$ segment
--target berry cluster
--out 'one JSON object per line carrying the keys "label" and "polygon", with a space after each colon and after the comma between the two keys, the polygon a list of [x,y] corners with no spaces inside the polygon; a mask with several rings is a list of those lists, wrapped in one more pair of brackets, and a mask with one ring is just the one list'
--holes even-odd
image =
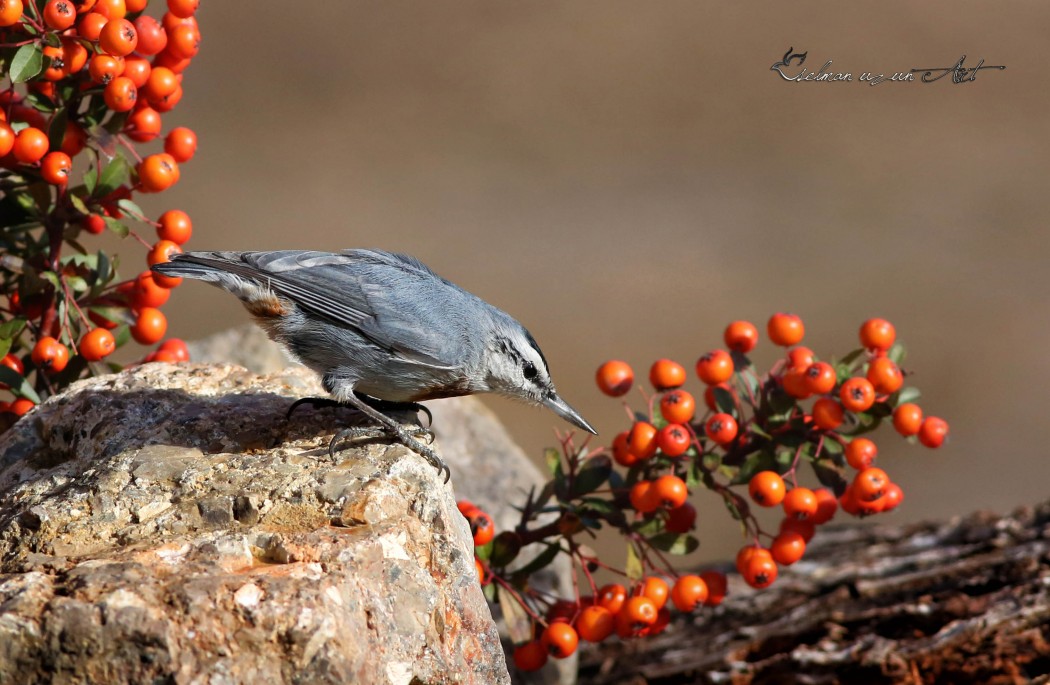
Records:
{"label": "berry cluster", "polygon": [[[8,83],[0,92],[0,247],[6,256],[0,268],[0,293],[7,302],[0,309],[0,386],[14,396],[0,403],[0,410],[20,417],[45,396],[92,371],[91,364],[105,359],[130,339],[148,346],[162,341],[168,324],[161,308],[181,279],[157,276],[146,270],[132,280],[118,280],[115,257],[85,249],[83,237],[110,231],[132,237],[146,248],[148,265],[169,259],[192,235],[190,216],[179,210],[167,211],[152,222],[133,200],[134,194],[163,192],[180,180],[180,165],[194,157],[198,141],[192,129],[174,126],[162,139],[162,116],[176,107],[183,94],[183,73],[199,50],[200,34],[195,15],[200,0],[167,0],[167,10],[160,21],[146,14],[147,0],[0,0],[0,76]],[[145,361],[181,361],[189,358],[184,343],[171,339],[146,356]],[[124,222],[131,218],[155,228],[158,240],[151,244]],[[162,151],[141,156],[135,145],[162,141]]]}
{"label": "berry cluster", "polygon": [[[680,555],[696,550],[696,510],[688,500],[695,489],[704,488],[722,499],[731,516],[740,522],[748,543],[737,553],[736,566],[746,584],[763,589],[775,581],[779,568],[801,560],[818,526],[832,519],[839,509],[857,517],[887,512],[901,504],[903,492],[876,463],[877,446],[867,435],[888,418],[901,435],[930,447],[939,447],[947,438],[948,424],[940,418],[922,415],[916,389],[904,386],[903,347],[896,343],[893,325],[882,319],[867,320],[860,328],[861,347],[838,359],[819,360],[811,349],[801,346],[805,327],[797,316],[776,313],[767,324],[768,339],[786,351],[765,374],[757,373],[748,355],[758,345],[759,329],[747,321],[732,322],[724,332],[725,347],[700,356],[694,368],[704,387],[701,404],[684,387],[688,374],[684,366],[664,358],[653,363],[648,376],[655,393],[640,390],[646,409],[636,413],[624,402],[631,426],[616,436],[610,448],[575,447],[572,435],[560,436],[561,449],[547,451],[552,480],[541,492],[529,492],[518,527],[495,535],[490,518],[469,503],[463,508],[474,529],[479,575],[490,597],[499,602],[516,644],[515,662],[525,670],[541,667],[548,656],[563,657],[574,651],[580,638],[596,642],[613,635],[626,638],[660,633],[670,619],[668,600],[683,613],[722,602],[726,577],[715,571],[682,575],[674,570],[665,555]],[[553,597],[529,585],[528,577],[562,553],[572,559],[575,596],[570,600]],[[622,569],[605,562],[579,539],[608,525],[626,541],[627,561]],[[622,398],[636,385],[633,369],[622,361],[608,361],[597,370],[596,382],[604,394]],[[522,568],[512,568],[523,546],[534,543],[545,548]],[[757,512],[776,508],[782,513],[773,533],[762,528]],[[599,586],[593,575],[598,572],[623,576],[626,582]],[[810,488],[801,482],[803,464],[808,464],[819,486]]]}

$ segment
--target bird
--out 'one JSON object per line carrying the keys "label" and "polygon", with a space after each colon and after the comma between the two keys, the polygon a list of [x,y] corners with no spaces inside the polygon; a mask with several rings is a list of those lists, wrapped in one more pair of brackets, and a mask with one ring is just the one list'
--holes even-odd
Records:
{"label": "bird", "polygon": [[386,413],[395,410],[424,411],[433,420],[422,401],[490,392],[546,408],[573,425],[594,435],[598,432],[556,392],[544,353],[527,329],[507,313],[440,276],[413,256],[376,249],[350,249],[339,252],[295,250],[261,251],[197,251],[173,254],[170,260],[152,265],[153,271],[164,276],[197,279],[225,289],[238,298],[257,324],[296,359],[318,374],[329,398],[302,398],[291,405],[289,414],[301,403],[348,405],[369,417],[378,426],[342,429],[328,447],[333,455],[336,443],[347,437],[387,435],[429,460],[448,480],[451,472],[435,452],[416,438],[433,435],[419,426],[408,428]]}

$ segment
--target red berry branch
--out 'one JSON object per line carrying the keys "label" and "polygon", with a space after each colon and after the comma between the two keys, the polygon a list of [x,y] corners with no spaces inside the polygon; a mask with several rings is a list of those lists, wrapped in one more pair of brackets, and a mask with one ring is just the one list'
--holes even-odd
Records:
{"label": "red berry branch", "polygon": [[[704,387],[702,407],[685,388],[687,369],[672,360],[659,359],[650,367],[651,394],[639,388],[644,409],[636,412],[624,402],[630,424],[608,447],[576,446],[572,435],[560,436],[560,448],[548,450],[546,457],[552,478],[540,492],[529,492],[516,528],[497,533],[490,516],[466,500],[459,504],[473,531],[478,575],[490,598],[500,604],[517,647],[513,658],[521,670],[542,668],[549,656],[564,658],[576,651],[579,639],[597,643],[615,634],[624,640],[659,633],[670,621],[670,607],[685,613],[720,604],[726,593],[726,577],[718,572],[680,573],[669,559],[696,550],[696,510],[688,500],[696,490],[707,490],[722,499],[731,517],[741,524],[745,542],[735,561],[744,582],[760,590],[775,582],[779,568],[799,561],[818,527],[832,519],[840,508],[854,517],[893,511],[903,500],[903,490],[876,464],[877,446],[867,435],[889,418],[899,434],[930,447],[939,447],[947,437],[948,424],[937,417],[923,417],[915,387],[905,387],[904,348],[896,343],[894,326],[882,319],[869,319],[860,328],[861,347],[840,358],[818,359],[813,351],[800,345],[805,329],[798,316],[777,313],[768,321],[767,336],[787,353],[760,375],[747,355],[758,345],[759,330],[746,320],[729,324],[724,333],[725,348],[701,355],[694,369]],[[571,560],[574,593],[560,598],[535,586],[531,578],[561,555]],[[608,361],[597,370],[597,385],[604,394],[621,398],[634,387],[634,371],[623,361]],[[620,566],[602,559],[586,544],[601,529],[612,529],[624,539],[627,560]],[[764,528],[762,511],[780,508],[778,527]],[[598,577],[612,577],[616,582],[599,584]]]}
{"label": "red berry branch", "polygon": [[[120,279],[116,256],[88,249],[89,237],[109,231],[133,239],[148,249],[147,264],[165,260],[192,236],[190,216],[177,209],[150,220],[134,201],[135,194],[162,192],[180,180],[180,165],[193,158],[198,143],[192,129],[174,126],[164,137],[162,119],[183,97],[183,74],[199,50],[200,34],[195,15],[200,0],[167,0],[167,10],[159,21],[145,13],[149,0],[0,0],[0,287],[0,424],[8,425],[48,395],[89,374],[114,370],[118,365],[103,360],[132,339],[145,346],[161,343],[144,361],[177,361],[189,359],[185,344],[179,339],[164,341],[168,322],[160,309],[180,281],[143,272],[133,279]],[[135,227],[136,222],[156,231],[159,240],[151,244]],[[141,152],[141,146],[160,142],[163,151]]]}

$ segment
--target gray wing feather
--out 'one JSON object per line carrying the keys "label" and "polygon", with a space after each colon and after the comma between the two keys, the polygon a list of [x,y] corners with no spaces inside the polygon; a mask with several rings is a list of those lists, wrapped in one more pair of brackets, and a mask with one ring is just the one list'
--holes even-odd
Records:
{"label": "gray wing feather", "polygon": [[409,361],[436,368],[449,369],[459,365],[463,342],[454,333],[458,326],[437,326],[437,317],[455,324],[455,317],[448,315],[447,307],[432,300],[436,296],[460,297],[467,293],[438,276],[415,258],[374,250],[349,250],[341,253],[306,251],[184,253],[176,257],[176,262],[185,260],[200,263],[250,279],[293,301],[301,308],[338,324],[350,327],[378,346]]}

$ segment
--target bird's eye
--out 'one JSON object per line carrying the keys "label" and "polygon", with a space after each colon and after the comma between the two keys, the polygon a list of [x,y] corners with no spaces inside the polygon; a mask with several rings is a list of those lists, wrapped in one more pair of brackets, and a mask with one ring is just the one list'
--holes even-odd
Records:
{"label": "bird's eye", "polygon": [[523,366],[523,374],[526,379],[531,380],[535,378],[537,374],[537,370],[533,363],[527,361]]}

